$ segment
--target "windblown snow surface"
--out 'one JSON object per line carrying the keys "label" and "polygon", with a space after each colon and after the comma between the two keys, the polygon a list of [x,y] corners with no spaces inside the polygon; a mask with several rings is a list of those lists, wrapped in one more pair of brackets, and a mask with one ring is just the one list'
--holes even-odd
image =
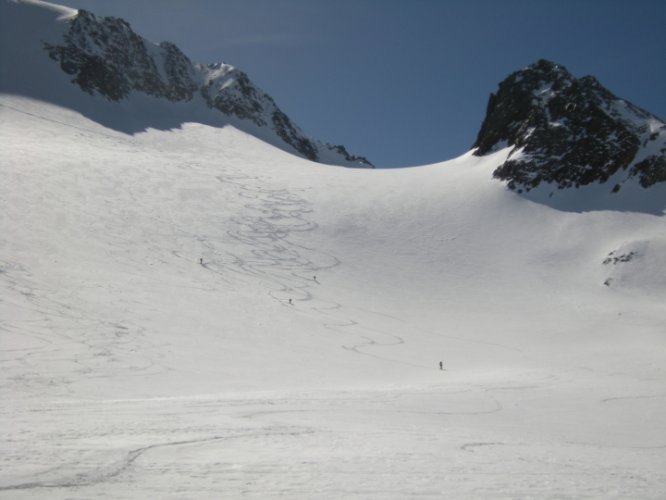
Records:
{"label": "windblown snow surface", "polygon": [[[130,134],[104,126],[70,109],[6,92],[0,102],[0,498],[258,498],[656,498],[666,497],[666,224],[663,191],[622,188],[623,210],[571,210],[520,197],[491,176],[509,150],[478,158],[470,154],[441,164],[401,170],[361,170],[325,166],[294,157],[234,128],[190,122]],[[86,95],[86,104],[122,121],[131,108],[163,124],[177,106],[137,97],[120,107]]]}

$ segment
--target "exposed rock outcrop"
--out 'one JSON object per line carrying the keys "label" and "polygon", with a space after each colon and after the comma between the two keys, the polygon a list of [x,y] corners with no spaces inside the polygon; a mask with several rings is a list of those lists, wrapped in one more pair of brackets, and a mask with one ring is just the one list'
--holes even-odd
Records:
{"label": "exposed rock outcrop", "polygon": [[[550,183],[560,189],[607,182],[619,172],[622,182],[635,177],[643,188],[666,180],[666,125],[653,115],[615,96],[591,76],[577,79],[562,66],[545,60],[540,61],[512,74],[500,84],[497,93],[490,96],[486,116],[474,146],[477,155],[483,155],[506,146],[514,147],[508,158],[494,173],[494,177],[507,181],[508,187],[519,192],[528,191],[544,183]],[[609,189],[614,192],[620,191],[621,185],[617,177]]]}
{"label": "exposed rock outcrop", "polygon": [[286,148],[313,161],[360,167],[373,167],[365,157],[350,155],[343,146],[331,145],[315,140],[305,135],[276,104],[271,97],[253,84],[246,73],[224,63],[204,65],[193,64],[173,43],[165,42],[155,45],[136,34],[125,20],[111,17],[100,18],[85,10],[81,10],[69,22],[69,27],[63,38],[62,44],[45,44],[48,53],[83,91],[102,96],[111,101],[126,99],[132,92],[140,92],[174,102],[191,100],[199,93],[208,106],[230,116],[250,122],[256,126],[269,128]]}

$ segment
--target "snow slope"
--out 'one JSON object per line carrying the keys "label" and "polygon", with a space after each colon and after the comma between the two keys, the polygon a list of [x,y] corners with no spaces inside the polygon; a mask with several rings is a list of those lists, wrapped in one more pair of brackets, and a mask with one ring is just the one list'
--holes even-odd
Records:
{"label": "snow slope", "polygon": [[[322,498],[489,497],[609,497],[660,498],[665,486],[664,298],[664,217],[632,212],[564,212],[527,201],[490,178],[505,152],[482,158],[469,155],[437,165],[405,170],[369,171],[330,168],[293,157],[233,128],[218,129],[199,124],[129,136],[103,127],[71,111],[7,94],[0,99],[2,151],[0,271],[3,427],[0,498],[181,497]],[[633,258],[612,260],[635,250]]]}
{"label": "snow slope", "polygon": [[[622,191],[616,209],[578,211],[525,199],[491,176],[509,150],[478,158],[471,153],[441,164],[401,170],[338,169],[297,158],[229,125],[171,119],[182,110],[158,106],[148,97],[135,96],[117,108],[98,100],[86,100],[87,113],[8,92],[0,94],[0,423],[0,498],[564,498],[663,498],[666,487],[666,307],[666,221],[661,190]],[[166,126],[129,131],[108,124],[148,117]],[[35,92],[58,88],[56,73]],[[637,196],[651,211],[631,211]]]}

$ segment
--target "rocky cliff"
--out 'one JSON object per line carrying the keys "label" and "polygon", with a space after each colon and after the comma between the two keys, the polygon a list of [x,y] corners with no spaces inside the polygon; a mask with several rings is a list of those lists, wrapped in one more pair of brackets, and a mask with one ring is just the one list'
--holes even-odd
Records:
{"label": "rocky cliff", "polygon": [[663,121],[626,101],[615,96],[591,76],[576,78],[562,66],[545,60],[540,61],[512,74],[500,83],[498,91],[490,96],[486,116],[474,145],[476,155],[483,155],[506,146],[512,147],[509,157],[494,173],[494,177],[507,181],[509,188],[521,192],[530,190],[546,182],[560,189],[607,182],[611,191],[618,192],[624,182],[634,179],[644,188],[666,181],[666,126]]}

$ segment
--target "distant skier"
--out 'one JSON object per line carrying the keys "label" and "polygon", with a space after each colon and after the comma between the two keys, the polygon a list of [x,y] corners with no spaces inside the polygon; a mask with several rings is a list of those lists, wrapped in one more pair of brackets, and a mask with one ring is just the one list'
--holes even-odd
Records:
{"label": "distant skier", "polygon": [[318,283],[316,274],[314,277],[313,275],[313,281],[317,283]]}
{"label": "distant skier", "polygon": [[441,360],[439,363],[439,369],[442,370],[443,370],[443,363]]}
{"label": "distant skier", "polygon": [[293,305],[292,299],[290,298],[289,297],[288,302],[290,305]]}
{"label": "distant skier", "polygon": [[204,265],[203,258],[200,258],[200,263],[199,261],[200,265],[204,266],[202,265]]}

